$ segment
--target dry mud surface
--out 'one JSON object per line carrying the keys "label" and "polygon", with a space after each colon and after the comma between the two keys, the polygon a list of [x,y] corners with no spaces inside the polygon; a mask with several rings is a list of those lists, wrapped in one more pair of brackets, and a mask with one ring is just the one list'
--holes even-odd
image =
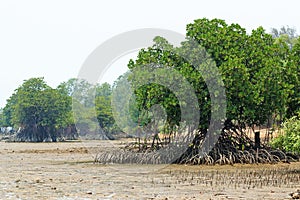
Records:
{"label": "dry mud surface", "polygon": [[291,199],[288,194],[300,188],[300,163],[269,165],[245,165],[223,166],[190,166],[168,165],[120,165],[112,164],[108,165],[94,164],[93,159],[97,151],[106,150],[118,145],[120,141],[109,142],[105,141],[82,141],[80,142],[52,143],[8,143],[0,142],[0,199],[107,199],[230,199]]}

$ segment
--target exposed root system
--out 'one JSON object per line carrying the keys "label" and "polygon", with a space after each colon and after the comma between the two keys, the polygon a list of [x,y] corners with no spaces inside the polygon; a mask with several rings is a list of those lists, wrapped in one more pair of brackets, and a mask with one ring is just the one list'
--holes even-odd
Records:
{"label": "exposed root system", "polygon": [[95,162],[106,163],[116,163],[123,164],[127,163],[144,164],[167,164],[174,163],[178,164],[207,165],[214,165],[216,164],[223,165],[227,164],[232,165],[236,163],[247,164],[251,164],[266,163],[273,164],[281,162],[285,162],[287,163],[295,161],[299,161],[299,156],[284,152],[277,149],[273,149],[267,145],[260,145],[258,148],[255,143],[244,134],[237,131],[223,131],[214,147],[208,152],[204,152],[201,144],[203,143],[204,137],[199,134],[194,139],[192,143],[180,147],[171,143],[167,144],[164,140],[157,142],[155,146],[151,145],[152,146],[147,145],[147,142],[141,143],[132,143],[121,149],[116,149],[105,152],[98,153],[95,158]]}

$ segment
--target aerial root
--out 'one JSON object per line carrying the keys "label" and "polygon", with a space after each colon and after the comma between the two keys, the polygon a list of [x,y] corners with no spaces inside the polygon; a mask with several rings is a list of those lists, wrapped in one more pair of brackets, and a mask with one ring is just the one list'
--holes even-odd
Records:
{"label": "aerial root", "polygon": [[210,152],[203,152],[201,146],[204,137],[200,135],[198,138],[194,139],[192,144],[187,148],[178,149],[177,143],[172,146],[163,148],[159,146],[147,148],[147,145],[139,145],[144,147],[142,149],[134,143],[128,145],[124,148],[116,149],[110,151],[102,152],[96,155],[95,162],[107,164],[108,163],[131,164],[129,163],[142,164],[169,164],[173,163],[180,164],[203,165],[213,165],[217,164],[222,165],[232,165],[237,163],[246,164],[250,164],[267,163],[272,164],[282,162],[286,162],[299,161],[299,157],[289,153],[287,153],[277,149],[273,149],[265,145],[261,145],[258,149],[252,140],[242,133],[238,133],[237,131],[223,131],[217,142]]}

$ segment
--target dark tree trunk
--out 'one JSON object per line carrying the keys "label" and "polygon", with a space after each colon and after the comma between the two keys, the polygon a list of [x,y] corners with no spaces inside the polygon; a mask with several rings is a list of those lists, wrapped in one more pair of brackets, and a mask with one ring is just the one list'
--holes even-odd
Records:
{"label": "dark tree trunk", "polygon": [[[52,126],[40,126],[33,125],[29,126],[26,126],[19,131],[16,136],[16,140],[22,142],[57,142],[63,136],[61,132],[54,127]],[[71,130],[73,129],[75,128],[71,128]],[[74,133],[69,133],[72,134]]]}

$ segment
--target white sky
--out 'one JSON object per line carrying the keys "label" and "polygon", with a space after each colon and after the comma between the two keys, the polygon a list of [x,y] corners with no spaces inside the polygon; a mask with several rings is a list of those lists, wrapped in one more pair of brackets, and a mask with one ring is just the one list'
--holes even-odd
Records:
{"label": "white sky", "polygon": [[[93,0],[53,0],[49,1],[33,0],[0,0],[0,65],[1,69],[0,88],[0,108],[5,105],[6,100],[25,79],[42,76],[50,86],[55,87],[60,83],[72,77],[76,77],[83,62],[92,51],[104,41],[120,33],[140,28],[160,28],[169,29],[184,34],[186,24],[191,23],[194,19],[203,18],[218,18],[225,19],[227,23],[238,23],[249,31],[262,25],[268,32],[271,27],[279,28],[283,25],[294,27],[300,32],[300,14],[299,10],[300,4],[297,0],[276,1],[266,0],[218,0],[211,0],[203,1],[199,0],[181,1],[153,0],[149,1],[135,0],[118,1],[114,0],[109,1]],[[110,82],[126,69],[127,57],[113,64],[111,71],[104,79]],[[111,74],[116,71],[114,78]]]}

